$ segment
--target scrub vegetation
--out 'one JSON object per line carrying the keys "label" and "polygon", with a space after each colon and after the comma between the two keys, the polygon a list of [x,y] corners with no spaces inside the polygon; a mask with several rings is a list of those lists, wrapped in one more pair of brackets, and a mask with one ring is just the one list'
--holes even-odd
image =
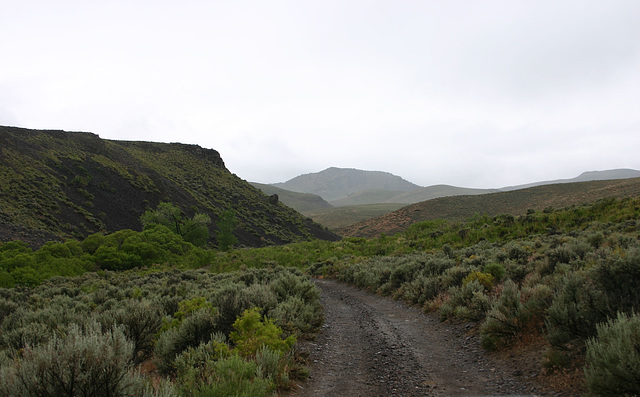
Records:
{"label": "scrub vegetation", "polygon": [[[17,240],[0,244],[0,315],[0,343],[4,394],[39,394],[42,387],[54,394],[61,390],[114,395],[220,395],[234,389],[240,395],[268,395],[307,375],[295,353],[295,341],[313,334],[323,322],[318,291],[304,271],[318,277],[330,277],[438,312],[441,320],[475,322],[485,350],[506,350],[536,335],[547,344],[546,359],[540,363],[548,374],[584,368],[584,382],[595,395],[637,394],[638,370],[627,364],[630,352],[638,350],[638,310],[640,306],[640,199],[604,199],[589,205],[577,205],[561,210],[530,211],[525,215],[475,216],[464,222],[438,220],[419,223],[396,235],[373,238],[346,238],[338,242],[316,240],[261,248],[233,248],[225,251],[203,248],[184,241],[182,236],[161,223],[148,224],[142,232],[124,230],[106,235],[94,234],[81,241],[50,242],[35,251]],[[110,391],[95,391],[96,378],[106,374],[113,377],[103,381]],[[77,353],[87,359],[71,366]]]}

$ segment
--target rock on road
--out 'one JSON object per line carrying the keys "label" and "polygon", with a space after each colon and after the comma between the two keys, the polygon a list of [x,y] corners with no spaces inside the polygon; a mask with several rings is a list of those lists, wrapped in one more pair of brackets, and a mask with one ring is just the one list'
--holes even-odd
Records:
{"label": "rock on road", "polygon": [[317,285],[321,289],[325,315],[325,322],[315,341],[307,343],[301,348],[309,353],[310,378],[289,395],[301,397],[318,396],[467,396],[519,395],[534,395],[538,393],[536,386],[526,383],[518,371],[488,357],[479,345],[477,339],[440,322],[433,315],[426,315],[417,308],[329,280],[317,280]]}

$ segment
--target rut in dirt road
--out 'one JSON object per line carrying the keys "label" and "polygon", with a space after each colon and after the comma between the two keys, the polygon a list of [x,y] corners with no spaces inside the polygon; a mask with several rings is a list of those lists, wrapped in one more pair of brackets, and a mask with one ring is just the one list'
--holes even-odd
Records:
{"label": "rut in dirt road", "polygon": [[454,396],[529,395],[536,392],[535,386],[528,385],[513,369],[505,368],[487,358],[475,339],[456,334],[432,316],[426,315],[416,308],[348,286],[329,280],[317,280],[325,309],[325,323],[316,340],[303,347],[309,352],[311,376],[294,395],[302,397],[317,396]]}

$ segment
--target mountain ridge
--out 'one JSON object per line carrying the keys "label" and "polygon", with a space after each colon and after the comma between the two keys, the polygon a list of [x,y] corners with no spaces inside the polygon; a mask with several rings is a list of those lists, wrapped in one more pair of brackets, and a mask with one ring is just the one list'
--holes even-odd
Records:
{"label": "mountain ridge", "polygon": [[[401,177],[384,171],[370,171],[347,168],[331,167],[319,172],[303,174],[293,178],[286,182],[266,185],[301,193],[308,193],[318,195],[335,207],[371,204],[412,204],[440,197],[487,194],[496,192],[518,190],[531,187],[553,184],[581,182],[597,180],[605,180],[626,179],[640,177],[640,171],[626,168],[613,169],[600,171],[587,171],[574,178],[541,181],[498,188],[470,188],[441,184],[422,187],[405,180]],[[403,189],[391,189],[387,187],[393,185],[389,180],[408,182]],[[318,207],[308,206],[306,211],[320,210],[327,207]],[[352,181],[352,185],[348,188],[341,186],[348,180]],[[331,187],[337,180],[339,186]],[[381,177],[382,182],[378,182],[377,177]]]}
{"label": "mountain ridge", "polygon": [[477,214],[493,216],[504,214],[515,216],[522,215],[531,210],[537,211],[551,209],[564,208],[572,205],[583,204],[614,197],[619,198],[640,196],[640,178],[601,180],[580,182],[549,184],[520,189],[473,196],[464,196],[442,197],[405,206],[396,211],[360,222],[337,230],[340,235],[355,237],[373,237],[383,234],[391,235],[405,230],[413,223],[436,219],[463,220]]}
{"label": "mountain ridge", "polygon": [[360,170],[353,168],[345,168],[331,167],[319,172],[300,175],[285,182],[272,184],[272,185],[283,189],[301,193],[310,193],[318,195],[328,202],[346,197],[361,190],[375,189],[402,191],[409,191],[419,189],[420,187],[400,177],[384,171],[372,171]]}

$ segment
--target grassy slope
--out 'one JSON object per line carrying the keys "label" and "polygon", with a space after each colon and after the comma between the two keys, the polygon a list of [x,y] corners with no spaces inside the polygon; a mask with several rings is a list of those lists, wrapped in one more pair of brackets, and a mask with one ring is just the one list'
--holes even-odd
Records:
{"label": "grassy slope", "polygon": [[331,204],[337,207],[374,204],[385,203],[392,203],[394,198],[406,192],[394,191],[379,189],[369,189],[367,190],[359,191],[341,199],[331,201]]}
{"label": "grassy slope", "polygon": [[640,178],[633,179],[598,181],[563,184],[546,185],[520,190],[473,196],[462,196],[439,198],[403,207],[397,211],[375,218],[366,220],[339,230],[338,233],[344,236],[373,237],[382,233],[393,234],[405,230],[412,224],[421,221],[439,219],[461,220],[477,214],[487,214],[491,216],[502,214],[520,215],[526,213],[527,209],[541,210],[549,207],[558,208],[570,206],[574,204],[591,202],[605,197],[631,197],[640,196]]}
{"label": "grassy slope", "polygon": [[309,211],[313,211],[332,207],[332,205],[317,195],[306,193],[301,193],[290,191],[266,184],[251,182],[251,185],[259,189],[264,193],[270,196],[274,194],[277,194],[280,201],[281,201],[286,205],[302,213]]}
{"label": "grassy slope", "polygon": [[404,193],[395,197],[388,202],[411,204],[433,199],[443,197],[466,195],[475,195],[499,192],[495,189],[484,189],[464,188],[446,185],[433,185],[414,191]]}
{"label": "grassy slope", "polygon": [[372,189],[360,191],[352,194],[342,199],[331,201],[334,206],[342,206],[368,204],[387,203],[411,204],[442,197],[465,195],[477,195],[498,192],[496,189],[484,189],[462,188],[446,185],[435,185],[406,192],[400,191],[393,191],[377,189]]}
{"label": "grassy slope", "polygon": [[239,221],[236,235],[242,245],[259,246],[299,241],[313,237],[333,239],[337,237],[285,205],[270,201],[269,197],[228,171],[217,151],[192,145],[102,140],[96,134],[55,131],[39,131],[0,126],[0,240],[20,239],[37,246],[47,240],[72,237],[81,238],[94,232],[110,232],[122,229],[140,230],[139,216],[149,207],[155,207],[160,201],[171,201],[191,216],[196,212],[205,212],[212,217],[211,235],[215,236],[216,222],[223,210],[233,208]]}
{"label": "grassy slope", "polygon": [[351,206],[336,207],[322,210],[308,211],[304,213],[316,222],[321,224],[332,230],[346,227],[362,221],[368,219],[383,215],[401,208],[403,204],[388,203],[386,204],[367,204]]}

